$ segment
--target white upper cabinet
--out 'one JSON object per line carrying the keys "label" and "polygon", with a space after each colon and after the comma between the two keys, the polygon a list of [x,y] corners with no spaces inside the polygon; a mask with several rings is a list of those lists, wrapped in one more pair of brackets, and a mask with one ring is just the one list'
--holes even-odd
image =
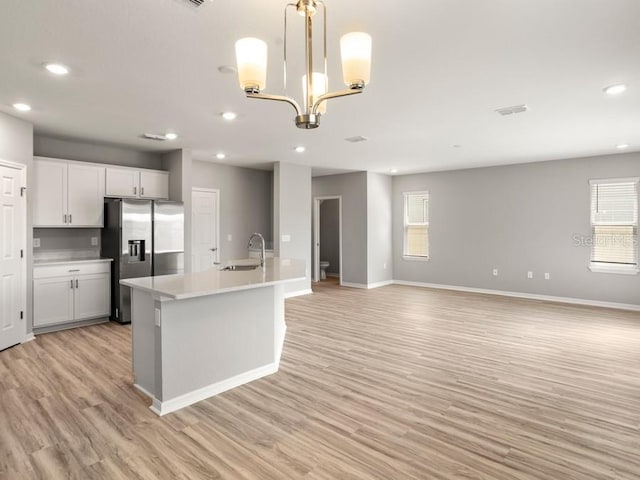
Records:
{"label": "white upper cabinet", "polygon": [[169,193],[169,177],[167,172],[146,171],[142,170],[140,173],[140,197],[147,199],[151,198],[168,199]]}
{"label": "white upper cabinet", "polygon": [[140,170],[119,168],[107,167],[106,170],[106,196],[110,197],[125,198],[139,198],[140,194],[139,190],[140,186]]}
{"label": "white upper cabinet", "polygon": [[86,165],[76,164],[69,164],[68,169],[68,201],[69,225],[78,227],[91,226],[103,226],[104,200],[105,172],[104,168]]}
{"label": "white upper cabinet", "polygon": [[34,159],[33,176],[33,180],[34,192],[32,196],[34,220],[33,221],[34,226],[66,226],[68,218],[67,207],[68,195],[67,197],[68,167],[68,163],[41,159]]}
{"label": "white upper cabinet", "polygon": [[105,171],[104,167],[87,164],[72,163],[42,158],[35,158],[34,163],[34,177],[33,210],[34,218],[33,222],[35,227],[103,227],[104,177]]}
{"label": "white upper cabinet", "polygon": [[122,168],[106,167],[106,196],[120,198],[168,199],[168,190],[169,176],[167,172],[150,170],[140,170],[129,168]]}

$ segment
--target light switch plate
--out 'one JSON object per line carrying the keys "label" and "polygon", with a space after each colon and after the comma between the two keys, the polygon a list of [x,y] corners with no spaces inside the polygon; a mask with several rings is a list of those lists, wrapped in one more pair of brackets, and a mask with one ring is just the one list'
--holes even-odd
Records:
{"label": "light switch plate", "polygon": [[232,242],[232,234],[228,234],[227,236],[227,240],[228,242]]}
{"label": "light switch plate", "polygon": [[282,235],[281,240],[282,238],[282,242],[290,242],[291,240],[291,236],[287,234],[286,235]]}
{"label": "light switch plate", "polygon": [[39,248],[41,244],[40,243],[40,238],[33,238],[33,247],[35,248]]}
{"label": "light switch plate", "polygon": [[98,244],[98,238],[96,237],[91,237],[91,246],[97,246]]}
{"label": "light switch plate", "polygon": [[532,271],[528,271],[527,274],[527,278],[529,279],[533,279],[533,273]]}

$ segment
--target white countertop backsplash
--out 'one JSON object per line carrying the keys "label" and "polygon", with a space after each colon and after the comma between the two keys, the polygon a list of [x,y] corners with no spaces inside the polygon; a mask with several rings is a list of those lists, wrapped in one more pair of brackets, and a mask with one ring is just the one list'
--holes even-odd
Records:
{"label": "white countertop backsplash", "polygon": [[34,249],[33,258],[33,264],[51,263],[93,260],[100,260],[100,249],[91,248],[89,249],[80,249],[62,250],[64,249],[48,250]]}

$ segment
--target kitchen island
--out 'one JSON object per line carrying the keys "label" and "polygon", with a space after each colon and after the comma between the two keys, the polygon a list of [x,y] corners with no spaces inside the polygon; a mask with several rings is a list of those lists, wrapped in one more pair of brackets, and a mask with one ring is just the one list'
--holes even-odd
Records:
{"label": "kitchen island", "polygon": [[136,388],[152,398],[151,410],[161,416],[277,371],[284,341],[286,327],[284,313],[284,283],[300,280],[306,278],[306,266],[303,260],[267,258],[264,266],[251,270],[222,271],[216,268],[196,273],[121,280],[120,284],[132,288],[133,368]]}

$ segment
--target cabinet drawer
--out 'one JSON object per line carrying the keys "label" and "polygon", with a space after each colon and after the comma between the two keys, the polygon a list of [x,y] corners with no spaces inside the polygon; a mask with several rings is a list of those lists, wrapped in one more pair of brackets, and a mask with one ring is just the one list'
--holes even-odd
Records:
{"label": "cabinet drawer", "polygon": [[105,273],[110,273],[110,262],[96,262],[94,263],[79,263],[63,264],[39,266],[34,266],[33,279],[59,277],[67,275],[79,275]]}

